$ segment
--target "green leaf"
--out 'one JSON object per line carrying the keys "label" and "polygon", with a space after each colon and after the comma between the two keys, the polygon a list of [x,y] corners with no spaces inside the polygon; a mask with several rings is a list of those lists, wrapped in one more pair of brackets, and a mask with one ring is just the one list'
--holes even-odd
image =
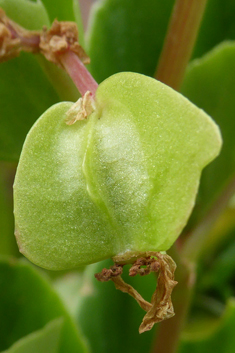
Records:
{"label": "green leaf", "polygon": [[[25,137],[30,128],[40,114],[52,104],[58,101],[59,98],[51,86],[32,54],[23,54],[18,58],[0,64],[0,135],[0,159],[17,161],[19,157]],[[40,1],[36,2],[32,2],[24,0],[0,0],[0,5],[9,17],[30,30],[41,29],[43,25],[49,25],[49,20],[45,9]]]}
{"label": "green leaf", "polygon": [[59,344],[62,327],[63,323],[63,319],[58,318],[50,322],[42,329],[32,333],[26,336],[15,343],[8,349],[1,353],[43,353],[47,352],[54,353],[59,353]]}
{"label": "green leaf", "polygon": [[202,321],[197,324],[197,328],[194,324],[193,331],[184,332],[181,342],[180,347],[177,352],[178,353],[220,353],[234,353],[235,341],[234,331],[235,319],[235,299],[233,298],[228,301],[227,306],[225,312],[223,316],[220,320],[209,322],[205,322],[205,326]]}
{"label": "green leaf", "polygon": [[96,4],[91,17],[87,48],[91,61],[90,69],[92,74],[99,83],[106,78],[115,73],[122,71],[132,71],[142,73],[151,76],[154,74],[163,43],[170,15],[174,0],[148,0],[144,1],[140,0],[103,0]]}
{"label": "green leaf", "polygon": [[[153,76],[162,48],[174,1],[172,0],[148,0],[144,1],[138,0],[104,0],[97,3],[91,16],[88,41],[88,51],[91,58],[90,70],[98,82],[102,81],[106,78],[115,73],[122,71],[133,71]],[[229,39],[235,39],[235,25],[234,21],[235,13],[235,4],[234,0],[208,0],[206,9],[194,51],[193,57],[200,57],[222,41]]]}
{"label": "green leaf", "polygon": [[[78,100],[79,94],[74,84],[65,72],[38,55],[21,53],[20,57],[4,63],[0,63],[0,149],[0,160],[18,161],[19,157],[25,137],[31,127],[37,118],[47,109],[53,104],[61,100]],[[43,25],[49,26],[49,20],[45,9],[41,1],[33,2],[26,0],[0,0],[0,5],[6,12],[9,17],[28,29],[42,29]],[[76,12],[79,17],[79,7]],[[58,5],[53,8],[59,9]]]}
{"label": "green leaf", "polygon": [[78,121],[72,125],[66,125],[66,113],[73,104],[65,102],[54,106],[44,113],[31,130],[26,140],[18,167],[15,182],[15,211],[16,233],[21,252],[33,262],[45,268],[57,270],[71,268],[94,262],[126,252],[164,251],[168,249],[179,235],[189,216],[193,206],[198,187],[201,170],[220,152],[221,140],[218,128],[208,116],[178,93],[162,83],[143,75],[131,73],[120,73],[109,78],[98,87],[96,94],[95,111],[86,120]]}
{"label": "green leaf", "polygon": [[10,165],[0,162],[0,255],[17,255],[19,254],[14,235],[14,219],[12,209],[13,211],[13,203],[12,186],[11,182],[14,174],[15,174],[15,166]]}
{"label": "green leaf", "polygon": [[21,338],[43,328],[50,321],[59,317],[63,318],[63,324],[60,341],[59,353],[85,353],[86,349],[83,341],[73,322],[68,314],[59,298],[52,288],[49,282],[33,268],[24,261],[6,260],[1,260],[0,265],[0,286],[2,289],[0,293],[0,350],[5,350]]}
{"label": "green leaf", "polygon": [[78,0],[41,0],[47,10],[50,20],[51,24],[56,18],[59,21],[73,21],[77,23],[79,32],[79,41],[81,45],[83,45],[84,39],[83,26],[80,9],[79,2]]}
{"label": "green leaf", "polygon": [[17,161],[19,157],[25,137],[31,127],[38,117],[52,104],[59,101],[59,98],[43,73],[35,59],[31,54],[22,53],[20,57],[4,63],[0,64],[0,152],[0,159]]}
{"label": "green leaf", "polygon": [[206,7],[196,44],[193,55],[193,57],[200,57],[205,54],[221,42],[225,40],[235,39],[235,24],[234,20],[235,14],[235,4],[234,0],[209,0]]}
{"label": "green leaf", "polygon": [[[83,286],[80,292],[80,300],[77,311],[77,317],[78,323],[84,333],[90,342],[92,351],[96,353],[111,353],[130,352],[141,353],[150,351],[152,340],[156,330],[154,329],[139,336],[138,329],[145,313],[139,306],[132,297],[127,294],[117,290],[111,281],[102,283],[97,281],[94,276],[95,273],[99,272],[104,268],[109,268],[112,261],[105,261],[100,263],[88,266],[84,275]],[[130,284],[141,293],[146,300],[150,300],[156,286],[156,278],[153,274],[143,277],[138,276],[130,278],[127,273],[124,273],[123,278],[126,282]]]}
{"label": "green leaf", "polygon": [[[75,21],[74,9],[75,5],[75,1],[73,0],[67,0],[66,2],[63,0],[41,0],[47,10],[51,22],[53,22],[56,17],[58,21]],[[79,5],[76,6],[79,8]]]}
{"label": "green leaf", "polygon": [[0,6],[12,20],[16,22],[20,25],[29,30],[40,30],[45,25],[49,26],[49,20],[47,12],[43,4],[40,0],[34,2],[27,0],[0,0]]}
{"label": "green leaf", "polygon": [[220,127],[224,143],[220,156],[209,166],[203,172],[196,211],[195,218],[201,217],[235,172],[235,142],[234,138],[235,124],[235,102],[234,98],[235,94],[235,68],[234,64],[235,60],[235,42],[225,42],[200,59],[195,60],[189,65],[183,85],[182,89],[182,93],[198,106],[210,114]]}
{"label": "green leaf", "polygon": [[235,260],[234,262],[235,254],[235,238],[234,240],[235,229],[224,235],[224,239],[225,244],[220,243],[215,254],[210,254],[209,259],[205,259],[203,262],[203,268],[204,270],[199,278],[199,289],[202,291],[216,292],[221,294],[221,298],[224,299],[228,295],[234,294],[233,283],[232,284],[235,267]]}
{"label": "green leaf", "polygon": [[[79,306],[83,296],[86,295],[86,285],[87,283],[86,278],[84,281],[84,272],[80,267],[80,271],[70,272],[67,273],[63,276],[59,276],[53,280],[53,286],[63,301],[68,311],[72,317],[76,319],[77,312],[78,306]],[[59,272],[52,272],[52,274],[57,275]],[[88,291],[89,294],[89,288]]]}

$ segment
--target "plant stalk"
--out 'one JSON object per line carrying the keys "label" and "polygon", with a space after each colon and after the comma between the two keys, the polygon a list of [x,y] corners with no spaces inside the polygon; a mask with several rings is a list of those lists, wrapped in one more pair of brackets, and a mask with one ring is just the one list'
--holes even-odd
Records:
{"label": "plant stalk", "polygon": [[155,78],[168,85],[176,90],[179,90],[184,76],[185,70],[192,53],[196,40],[198,32],[203,15],[206,6],[207,0],[176,0],[173,10],[163,48],[159,61],[157,70],[155,74]]}
{"label": "plant stalk", "polygon": [[82,96],[88,91],[90,91],[94,97],[98,85],[97,83],[89,72],[81,61],[76,54],[71,51],[68,51],[64,53],[59,55],[59,60],[62,64],[66,71],[72,79],[78,90]]}

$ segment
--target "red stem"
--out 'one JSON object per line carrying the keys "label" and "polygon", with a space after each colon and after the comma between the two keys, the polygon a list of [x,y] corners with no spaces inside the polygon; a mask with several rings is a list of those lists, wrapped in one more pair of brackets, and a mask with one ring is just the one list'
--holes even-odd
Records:
{"label": "red stem", "polygon": [[83,64],[76,54],[70,51],[68,51],[60,55],[60,61],[64,67],[66,71],[72,79],[77,88],[82,96],[88,91],[90,91],[94,97],[98,85],[97,83],[89,72]]}

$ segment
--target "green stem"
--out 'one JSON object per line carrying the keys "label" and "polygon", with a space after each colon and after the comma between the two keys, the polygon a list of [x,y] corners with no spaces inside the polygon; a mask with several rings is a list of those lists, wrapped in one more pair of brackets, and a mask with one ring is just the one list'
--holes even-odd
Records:
{"label": "green stem", "polygon": [[186,67],[191,56],[205,8],[206,6],[207,0],[176,0],[173,10],[162,52],[155,77],[162,82],[179,91],[183,79]]}

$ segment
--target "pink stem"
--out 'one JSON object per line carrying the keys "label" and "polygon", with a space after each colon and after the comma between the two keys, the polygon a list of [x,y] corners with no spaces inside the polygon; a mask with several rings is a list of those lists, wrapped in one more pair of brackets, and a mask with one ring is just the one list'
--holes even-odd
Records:
{"label": "pink stem", "polygon": [[71,51],[67,51],[67,52],[60,54],[59,58],[66,71],[72,79],[77,88],[82,96],[88,91],[90,91],[94,97],[98,85],[97,83],[89,72],[75,53]]}

